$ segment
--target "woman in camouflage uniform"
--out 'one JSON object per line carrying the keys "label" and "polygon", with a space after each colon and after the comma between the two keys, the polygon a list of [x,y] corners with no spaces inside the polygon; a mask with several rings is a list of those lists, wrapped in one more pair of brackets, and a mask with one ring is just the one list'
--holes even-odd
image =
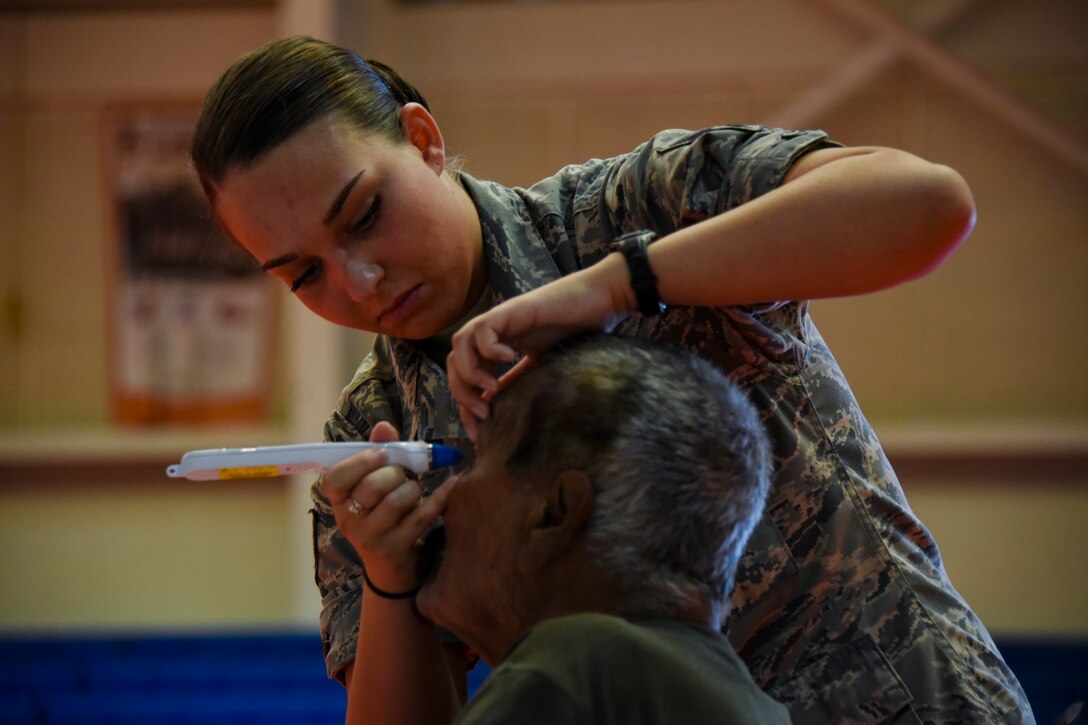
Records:
{"label": "woman in camouflage uniform", "polygon": [[[935,542],[912,512],[874,434],[808,314],[808,299],[868,293],[919,277],[936,267],[970,231],[975,213],[969,188],[955,171],[888,148],[840,148],[819,131],[791,132],[748,125],[660,133],[627,155],[570,166],[526,189],[503,187],[448,168],[444,140],[421,95],[389,69],[324,43],[295,38],[276,41],[238,60],[211,89],[194,137],[193,158],[216,215],[231,235],[311,309],[332,322],[379,333],[377,344],[343,394],[325,432],[330,440],[463,440],[486,410],[486,391],[495,389],[492,365],[534,353],[573,331],[595,328],[675,343],[715,362],[749,393],[774,441],[775,477],[768,507],[741,563],[726,633],[760,685],[789,708],[796,722],[1024,722],[1033,719],[1025,696],[981,623],[948,581]],[[334,468],[314,490],[317,580],[323,599],[321,622],[329,671],[348,687],[349,722],[446,722],[457,708],[456,685],[463,691],[464,654],[419,617],[410,601],[417,583],[417,542],[441,513],[446,487],[429,496],[373,451]],[[625,253],[612,251],[615,238],[644,229],[657,236],[639,235]],[[635,293],[641,255],[657,280]]]}

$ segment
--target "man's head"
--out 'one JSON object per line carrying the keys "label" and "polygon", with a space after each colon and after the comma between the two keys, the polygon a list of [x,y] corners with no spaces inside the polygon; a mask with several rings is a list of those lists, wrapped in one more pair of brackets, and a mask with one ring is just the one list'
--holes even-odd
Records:
{"label": "man's head", "polygon": [[498,660],[526,629],[546,618],[583,611],[605,611],[621,615],[682,617],[716,624],[726,613],[736,565],[763,506],[769,484],[769,446],[755,410],[737,387],[710,363],[680,350],[603,335],[578,340],[549,352],[492,401],[491,414],[479,429],[475,464],[453,486],[445,514],[447,548],[437,574],[424,586],[418,601],[422,612],[459,635],[491,661]]}

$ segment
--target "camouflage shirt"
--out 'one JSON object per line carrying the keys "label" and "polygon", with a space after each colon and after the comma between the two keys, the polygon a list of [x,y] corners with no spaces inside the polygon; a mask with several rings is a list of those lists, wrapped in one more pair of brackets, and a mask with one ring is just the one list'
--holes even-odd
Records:
{"label": "camouflage shirt", "polygon": [[[740,564],[726,634],[762,688],[789,708],[795,722],[1032,722],[1027,699],[979,620],[950,584],[933,539],[909,508],[897,478],[836,363],[809,316],[807,301],[770,301],[764,304],[723,308],[672,307],[658,317],[629,316],[614,333],[671,342],[717,363],[750,394],[773,440],[775,477],[767,508]],[[796,132],[734,125],[695,132],[665,130],[627,155],[569,166],[525,190],[461,177],[480,214],[492,305],[595,263],[608,254],[610,242],[621,233],[648,227],[660,236],[730,209],[778,187],[791,164],[807,151],[833,145],[822,132]],[[365,439],[377,420],[391,421],[406,439],[459,441],[464,436],[442,367],[416,342],[381,337],[342,396],[325,432],[329,440]],[[324,600],[321,621],[329,672],[335,674],[354,657],[361,603],[359,558],[337,529],[328,503],[314,487],[316,578]]]}

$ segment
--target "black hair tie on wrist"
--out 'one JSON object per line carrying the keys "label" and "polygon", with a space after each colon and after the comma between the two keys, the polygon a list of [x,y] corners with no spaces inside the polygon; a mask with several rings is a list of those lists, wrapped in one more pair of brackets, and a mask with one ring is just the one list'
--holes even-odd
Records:
{"label": "black hair tie on wrist", "polygon": [[413,598],[420,590],[421,586],[419,585],[408,591],[395,593],[385,591],[375,586],[369,578],[364,567],[362,569],[362,576],[365,584],[370,591],[380,598],[391,600],[400,600]]}

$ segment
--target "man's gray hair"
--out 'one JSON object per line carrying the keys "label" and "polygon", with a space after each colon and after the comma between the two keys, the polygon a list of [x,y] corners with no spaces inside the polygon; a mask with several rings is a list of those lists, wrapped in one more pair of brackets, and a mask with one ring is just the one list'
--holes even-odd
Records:
{"label": "man's gray hair", "polygon": [[710,362],[679,349],[599,334],[572,342],[546,354],[498,399],[486,432],[515,436],[507,466],[512,474],[532,481],[565,469],[580,469],[590,477],[597,493],[587,531],[587,551],[601,571],[624,596],[624,615],[668,615],[689,604],[710,604],[716,616],[724,617],[737,565],[767,497],[770,475],[769,443],[756,411],[740,389]]}

